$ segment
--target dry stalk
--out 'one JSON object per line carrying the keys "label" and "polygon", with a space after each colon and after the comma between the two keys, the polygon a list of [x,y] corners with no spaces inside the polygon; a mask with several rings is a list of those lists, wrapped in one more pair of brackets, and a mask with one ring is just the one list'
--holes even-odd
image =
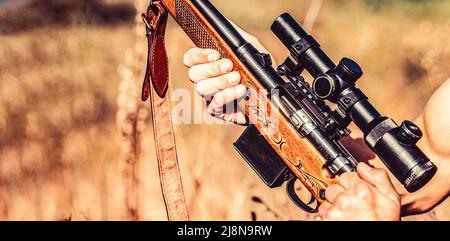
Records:
{"label": "dry stalk", "polygon": [[[147,107],[140,99],[140,93],[141,83],[143,75],[142,70],[142,63],[144,62],[146,49],[144,49],[145,43],[138,41],[134,49],[127,51],[124,63],[119,68],[119,72],[122,80],[119,86],[119,92],[117,101],[118,107],[118,111],[116,117],[117,125],[120,135],[121,159],[123,166],[123,175],[125,187],[125,202],[127,213],[127,218],[134,220],[138,220],[140,216],[139,203],[139,199],[140,181],[138,176],[140,145],[141,147],[140,135],[143,129],[145,120],[148,115]],[[145,1],[139,0],[135,0],[136,16],[136,33],[142,34],[142,22],[139,14],[144,8]]]}
{"label": "dry stalk", "polygon": [[309,32],[311,32],[313,28],[322,7],[323,1],[324,0],[312,0],[308,11],[305,17],[304,23],[303,26],[304,26],[306,31]]}

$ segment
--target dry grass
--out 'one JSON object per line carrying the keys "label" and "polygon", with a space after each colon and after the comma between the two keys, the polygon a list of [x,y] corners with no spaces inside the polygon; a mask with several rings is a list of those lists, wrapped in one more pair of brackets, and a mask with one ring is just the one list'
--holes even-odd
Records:
{"label": "dry grass", "polygon": [[[140,214],[140,197],[139,192],[141,188],[141,182],[138,175],[141,161],[140,157],[141,147],[141,135],[145,125],[145,121],[148,116],[148,112],[145,103],[141,101],[140,95],[141,87],[142,71],[140,71],[143,61],[145,61],[145,51],[141,51],[141,47],[146,41],[137,41],[135,48],[127,51],[124,63],[118,68],[122,79],[119,86],[119,91],[117,100],[118,108],[116,117],[117,127],[121,135],[121,154],[120,158],[123,162],[124,167],[123,170],[125,190],[125,202],[128,212],[128,218],[132,220],[139,220]],[[135,32],[140,34],[141,20],[138,13],[135,20],[136,24]],[[136,9],[141,9],[145,7],[143,1],[135,1],[135,5]]]}
{"label": "dry grass", "polygon": [[[143,104],[137,100],[145,65],[145,43],[142,26],[137,32],[133,21],[112,25],[84,24],[86,23],[43,26],[37,29],[0,36],[0,219],[25,220],[100,220],[134,219],[165,220],[165,213],[159,186],[152,133],[147,115],[148,104]],[[450,75],[447,64],[450,59],[449,39],[450,23],[441,17],[445,3],[435,2],[435,11],[393,7],[388,10],[376,11],[368,9],[359,1],[324,1],[312,32],[335,60],[344,55],[358,59],[367,73],[361,85],[380,109],[397,118],[412,118],[419,112],[434,89]],[[182,173],[191,217],[196,220],[219,220],[280,219],[314,218],[298,211],[290,202],[282,189],[268,190],[234,150],[232,144],[242,131],[242,127],[227,125],[181,125],[176,127],[178,148]],[[268,29],[272,20],[283,11],[290,11],[301,19],[310,8],[310,1],[294,1],[248,0],[246,6],[252,6],[252,15],[246,7],[236,9],[241,0],[214,1],[225,14],[249,31],[257,35],[280,62],[286,52]],[[172,88],[192,88],[181,62],[182,53],[192,46],[185,35],[172,23],[168,30],[168,46],[170,55]],[[449,206],[447,201],[424,218],[450,219]],[[407,99],[400,105],[389,105]],[[132,1],[118,1],[132,4]]]}
{"label": "dry grass", "polygon": [[99,29],[87,25],[71,28],[45,28],[15,35],[0,36],[0,64],[1,68],[0,79],[1,104],[0,125],[0,159],[1,201],[3,205],[2,219],[65,219],[71,217],[75,219],[100,219],[121,218],[123,211],[115,207],[114,200],[119,200],[122,190],[117,188],[121,183],[116,177],[116,169],[119,153],[118,135],[114,127],[118,81],[117,67],[122,61],[126,48],[134,42],[131,30],[125,26],[111,27]]}

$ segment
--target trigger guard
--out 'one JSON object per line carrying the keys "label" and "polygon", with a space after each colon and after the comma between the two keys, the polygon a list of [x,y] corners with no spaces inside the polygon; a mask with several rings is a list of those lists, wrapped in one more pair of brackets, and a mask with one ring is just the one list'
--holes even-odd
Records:
{"label": "trigger guard", "polygon": [[308,213],[317,213],[319,205],[318,202],[315,208],[309,206],[318,200],[311,194],[311,200],[307,203],[306,203],[299,198],[295,191],[295,183],[298,179],[296,177],[292,177],[292,178],[288,180],[286,187],[286,191],[289,197],[294,204],[299,208]]}

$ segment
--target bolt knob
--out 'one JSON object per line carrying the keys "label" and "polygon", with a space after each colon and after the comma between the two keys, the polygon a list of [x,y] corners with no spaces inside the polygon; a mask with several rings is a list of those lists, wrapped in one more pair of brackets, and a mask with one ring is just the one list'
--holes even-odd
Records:
{"label": "bolt knob", "polygon": [[355,84],[357,80],[362,77],[363,73],[363,72],[360,66],[354,61],[348,58],[343,58],[340,62],[336,68],[337,75],[343,80],[351,84]]}
{"label": "bolt knob", "polygon": [[419,127],[412,122],[410,121],[405,121],[401,124],[399,132],[399,137],[402,143],[410,145],[414,145],[415,144],[422,138],[423,134]]}

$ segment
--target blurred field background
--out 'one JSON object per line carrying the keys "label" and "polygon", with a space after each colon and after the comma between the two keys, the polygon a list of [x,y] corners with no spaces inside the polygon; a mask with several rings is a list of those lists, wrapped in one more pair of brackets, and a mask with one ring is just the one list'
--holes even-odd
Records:
{"label": "blurred field background", "polygon": [[[0,220],[165,220],[165,213],[160,191],[148,105],[139,101],[141,83],[145,66],[146,44],[143,27],[136,12],[142,12],[146,8],[144,0],[0,0]],[[281,63],[287,52],[269,30],[270,23],[282,12],[291,12],[309,28],[336,62],[343,56],[352,57],[360,63],[365,71],[365,76],[360,85],[380,110],[398,119],[411,119],[418,115],[433,91],[450,76],[448,64],[450,60],[450,1],[427,0],[370,1],[344,0],[245,0],[233,0],[213,1],[224,14],[248,31],[256,35]],[[267,220],[314,219],[313,215],[305,215],[291,204],[283,189],[269,191],[231,146],[244,128],[231,125],[205,125],[178,125],[176,129],[179,157],[191,218],[195,220]],[[172,88],[193,88],[187,79],[186,70],[182,64],[182,54],[193,45],[179,28],[171,21],[166,40],[170,57]],[[450,204],[447,200],[430,213],[406,219],[433,220],[450,220]]]}

